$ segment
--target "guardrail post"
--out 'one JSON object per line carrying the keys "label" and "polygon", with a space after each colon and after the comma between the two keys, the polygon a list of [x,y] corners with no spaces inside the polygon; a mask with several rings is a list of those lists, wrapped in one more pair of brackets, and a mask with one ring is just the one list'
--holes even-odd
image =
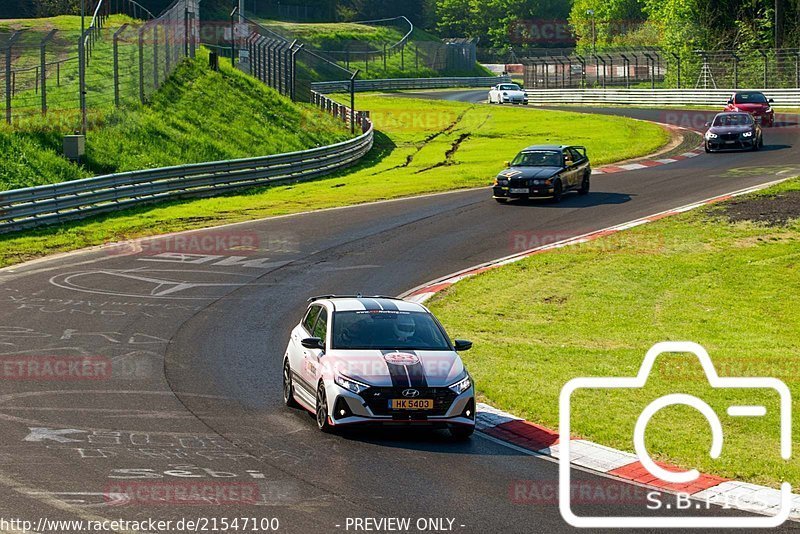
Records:
{"label": "guardrail post", "polygon": [[765,89],[769,88],[768,81],[768,57],[767,53],[763,50],[758,50],[759,54],[763,56],[762,57],[764,62],[763,67],[764,87]]}

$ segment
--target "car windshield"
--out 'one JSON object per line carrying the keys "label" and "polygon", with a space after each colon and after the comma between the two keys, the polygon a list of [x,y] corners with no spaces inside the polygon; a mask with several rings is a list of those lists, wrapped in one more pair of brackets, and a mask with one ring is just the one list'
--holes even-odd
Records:
{"label": "car windshield", "polygon": [[521,89],[518,85],[514,84],[503,84],[505,85],[500,85],[499,88],[500,90],[509,91],[520,91]]}
{"label": "car windshield", "polygon": [[759,93],[737,93],[735,99],[735,103],[740,104],[756,103],[760,104],[764,104],[768,103],[767,99],[763,94]]}
{"label": "car windshield", "polygon": [[752,124],[754,119],[748,114],[731,114],[727,115],[717,115],[714,120],[713,126],[743,126]]}
{"label": "car windshield", "polygon": [[430,314],[422,312],[413,312],[381,310],[377,311],[343,311],[334,313],[332,347],[341,350],[365,350],[370,349],[385,350],[406,349],[429,350],[450,350],[450,345],[444,333]]}
{"label": "car windshield", "polygon": [[558,167],[562,166],[562,156],[560,152],[552,151],[529,151],[520,153],[512,162],[512,166],[528,167],[545,166],[554,166]]}

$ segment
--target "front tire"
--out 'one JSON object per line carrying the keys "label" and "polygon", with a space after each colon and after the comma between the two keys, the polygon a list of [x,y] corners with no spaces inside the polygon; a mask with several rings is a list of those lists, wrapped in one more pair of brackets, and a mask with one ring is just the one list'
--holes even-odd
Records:
{"label": "front tire", "polygon": [[553,203],[558,203],[562,200],[563,194],[563,187],[562,183],[559,179],[554,185],[554,191],[552,199],[551,199]]}
{"label": "front tire", "polygon": [[506,204],[508,203],[508,199],[506,198],[496,198],[494,199],[497,203],[502,204]]}
{"label": "front tire", "polygon": [[285,406],[292,408],[299,408],[299,405],[294,397],[292,380],[291,369],[287,358],[284,363],[283,378],[283,398]]}
{"label": "front tire", "polygon": [[330,423],[328,411],[327,397],[325,391],[324,384],[321,382],[317,390],[316,411],[316,420],[318,428],[321,432],[329,433],[333,432],[333,427]]}
{"label": "front tire", "polygon": [[704,147],[706,153],[711,153],[711,149],[709,147],[708,143],[706,143],[705,142]]}
{"label": "front tire", "polygon": [[471,437],[474,432],[474,426],[459,425],[455,425],[448,428],[452,438],[456,441],[466,441]]}

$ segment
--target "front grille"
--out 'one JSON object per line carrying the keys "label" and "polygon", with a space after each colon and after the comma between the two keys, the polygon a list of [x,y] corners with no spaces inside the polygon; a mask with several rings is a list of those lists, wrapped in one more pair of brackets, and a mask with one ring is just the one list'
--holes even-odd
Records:
{"label": "front grille", "polygon": [[444,416],[456,398],[457,394],[448,388],[415,388],[420,392],[419,399],[434,399],[434,410],[390,410],[389,405],[389,399],[403,399],[402,391],[409,388],[377,387],[366,389],[361,395],[373,414],[383,416],[391,415],[398,419],[411,417],[421,419],[427,416]]}
{"label": "front grille", "polygon": [[721,134],[720,138],[725,141],[731,140],[735,141],[739,139],[739,134],[735,133],[728,133],[726,134]]}
{"label": "front grille", "polygon": [[516,180],[511,180],[509,183],[510,187],[528,187],[530,184],[528,180],[524,179],[514,179]]}

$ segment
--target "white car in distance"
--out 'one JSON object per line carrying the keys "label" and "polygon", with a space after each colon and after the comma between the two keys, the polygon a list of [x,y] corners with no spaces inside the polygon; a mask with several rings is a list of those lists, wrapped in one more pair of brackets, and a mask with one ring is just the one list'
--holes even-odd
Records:
{"label": "white car in distance", "polygon": [[488,103],[504,104],[509,103],[517,105],[528,105],[528,98],[526,93],[519,85],[511,83],[501,83],[491,88],[488,97]]}

